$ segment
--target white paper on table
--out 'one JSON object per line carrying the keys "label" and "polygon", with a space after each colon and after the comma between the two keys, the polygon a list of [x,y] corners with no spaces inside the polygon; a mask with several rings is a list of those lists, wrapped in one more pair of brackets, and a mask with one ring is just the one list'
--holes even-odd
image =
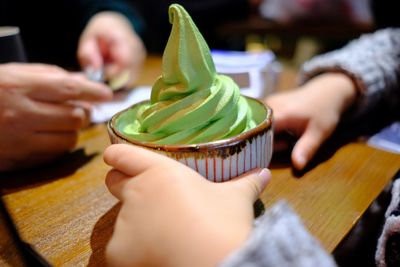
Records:
{"label": "white paper on table", "polygon": [[103,103],[99,103],[95,105],[92,110],[91,117],[91,121],[94,123],[100,123],[108,121],[112,116],[121,111],[136,103],[141,101],[150,99],[151,87],[149,86],[142,86],[131,89],[133,90],[123,90],[114,92],[114,96],[113,100]]}

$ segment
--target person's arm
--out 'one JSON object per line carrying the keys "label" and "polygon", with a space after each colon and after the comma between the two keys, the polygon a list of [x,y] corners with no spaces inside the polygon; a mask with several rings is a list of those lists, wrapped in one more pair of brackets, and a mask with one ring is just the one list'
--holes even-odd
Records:
{"label": "person's arm", "polygon": [[[133,6],[129,0],[62,0],[56,1],[48,0],[36,1],[10,0],[4,0],[3,10],[0,6],[0,24],[18,26],[20,29],[21,36],[26,50],[29,62],[53,64],[60,66],[69,70],[80,70],[80,66],[76,58],[79,38],[91,19],[103,12],[110,12],[121,17],[116,23],[123,21],[128,23],[121,23],[123,27],[115,27],[114,30],[118,32],[122,29],[131,36],[135,36],[137,43],[141,43],[140,36],[144,31],[145,25],[140,13]],[[127,58],[132,57],[133,52]]]}
{"label": "person's arm", "polygon": [[80,37],[77,51],[78,59],[82,69],[95,71],[104,70],[104,77],[106,81],[110,82],[110,86],[116,89],[133,85],[136,80],[139,73],[146,54],[146,50],[140,36],[143,32],[145,27],[143,19],[131,3],[124,0],[104,0],[100,1],[96,0],[87,0],[85,1],[73,1],[69,4],[76,6],[76,10],[82,11],[80,15],[84,29]]}
{"label": "person's arm", "polygon": [[371,110],[379,104],[396,107],[400,101],[399,82],[400,64],[400,29],[388,29],[364,36],[341,49],[317,57],[304,64],[301,72],[303,84],[295,90],[273,95],[266,99],[266,103],[270,105],[274,111],[275,129],[276,134],[287,131],[298,138],[292,152],[292,161],[295,168],[303,169],[312,158],[320,146],[333,132],[347,110],[354,118]]}
{"label": "person's arm", "polygon": [[287,149],[288,144],[285,139],[279,143],[279,135],[283,133],[288,133],[298,138],[294,146],[291,154],[292,162],[295,168],[300,170],[304,168],[312,158],[321,145],[334,131],[341,118],[341,114],[353,103],[356,98],[357,92],[353,83],[349,77],[341,73],[326,73],[315,77],[299,88],[289,91],[272,95],[266,99],[267,104],[273,109],[274,115],[274,130],[275,136],[274,151]]}
{"label": "person's arm", "polygon": [[284,203],[277,204],[258,220],[257,225],[253,230],[254,213],[253,204],[270,179],[269,170],[254,170],[228,182],[220,183],[212,183],[188,167],[172,159],[132,145],[113,145],[104,152],[104,161],[114,168],[107,174],[106,183],[111,193],[121,201],[122,205],[116,221],[113,235],[106,249],[106,257],[110,266],[200,266],[204,267],[221,265],[225,267],[236,266],[313,266],[330,267],[335,265],[332,259],[307,232],[297,217]]}
{"label": "person's arm", "polygon": [[146,50],[141,39],[126,17],[119,13],[114,11],[102,11],[93,16],[88,23],[85,29],[80,37],[78,49],[78,58],[83,69],[87,70],[96,71],[103,70],[104,74],[104,78],[109,84],[112,89],[118,89],[126,87],[133,86],[139,74],[144,60],[146,56]]}
{"label": "person's arm", "polygon": [[367,112],[372,109],[377,105],[388,104],[392,105],[399,103],[400,97],[400,28],[390,28],[378,31],[372,34],[367,34],[358,39],[353,41],[343,48],[314,58],[303,65],[301,72],[301,78],[303,82],[321,74],[329,72],[341,72],[351,78],[359,94],[356,100],[355,112],[359,114]]}
{"label": "person's arm", "polygon": [[172,159],[133,145],[111,145],[104,153],[104,161],[113,168],[107,175],[106,184],[111,193],[121,201],[122,205],[114,227],[114,232],[106,250],[106,257],[110,266],[194,266],[214,266],[231,252],[242,244],[251,231],[253,218],[253,203],[266,185],[270,177],[269,170],[255,170],[231,182],[219,183],[212,183],[190,168]]}

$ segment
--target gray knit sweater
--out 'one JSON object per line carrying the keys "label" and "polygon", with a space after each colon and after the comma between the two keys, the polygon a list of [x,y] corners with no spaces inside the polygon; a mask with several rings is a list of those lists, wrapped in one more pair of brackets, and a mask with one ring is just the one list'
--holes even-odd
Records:
{"label": "gray knit sweater", "polygon": [[250,237],[244,245],[237,251],[228,257],[219,267],[257,267],[261,266],[268,267],[311,267],[315,266],[322,267],[335,267],[336,265],[332,257],[323,250],[318,242],[311,236],[303,225],[298,217],[285,202],[280,201],[271,208],[263,215],[255,221],[255,227]]}
{"label": "gray knit sweater", "polygon": [[[322,73],[332,71],[339,71],[348,74],[354,81],[360,93],[355,108],[356,114],[364,114],[379,104],[389,105],[399,108],[400,96],[400,29],[386,29],[365,35],[349,44],[343,48],[314,58],[304,64],[301,70],[301,81],[304,82],[313,77]],[[220,266],[225,267],[242,266],[246,267],[265,266],[299,267],[314,266],[327,267],[336,266],[331,256],[327,254],[307,231],[293,211],[283,202],[277,204],[256,220],[255,227],[251,235],[243,247],[228,257]]]}
{"label": "gray knit sweater", "polygon": [[359,115],[366,113],[378,105],[388,105],[392,107],[398,107],[400,102],[400,28],[389,28],[370,34],[363,35],[358,39],[351,42],[342,49],[318,56],[307,62],[302,66],[300,79],[302,83],[313,77],[324,72],[335,71],[340,71],[349,75],[355,83],[360,93],[356,107],[356,114]]}

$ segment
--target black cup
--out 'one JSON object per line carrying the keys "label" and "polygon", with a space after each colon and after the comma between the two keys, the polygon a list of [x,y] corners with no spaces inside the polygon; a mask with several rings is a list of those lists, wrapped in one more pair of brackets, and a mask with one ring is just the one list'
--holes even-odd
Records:
{"label": "black cup", "polygon": [[0,63],[17,62],[27,62],[27,59],[18,27],[6,26],[4,27],[0,27]]}

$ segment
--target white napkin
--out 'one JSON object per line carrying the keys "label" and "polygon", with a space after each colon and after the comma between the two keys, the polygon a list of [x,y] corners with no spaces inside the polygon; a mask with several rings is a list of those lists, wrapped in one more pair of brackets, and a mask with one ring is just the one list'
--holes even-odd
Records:
{"label": "white napkin", "polygon": [[114,96],[113,100],[107,102],[94,105],[91,115],[91,121],[94,123],[100,123],[108,121],[115,114],[123,110],[136,103],[141,101],[150,99],[151,87],[149,86],[142,86],[131,89],[133,90],[123,90],[114,92]]}

